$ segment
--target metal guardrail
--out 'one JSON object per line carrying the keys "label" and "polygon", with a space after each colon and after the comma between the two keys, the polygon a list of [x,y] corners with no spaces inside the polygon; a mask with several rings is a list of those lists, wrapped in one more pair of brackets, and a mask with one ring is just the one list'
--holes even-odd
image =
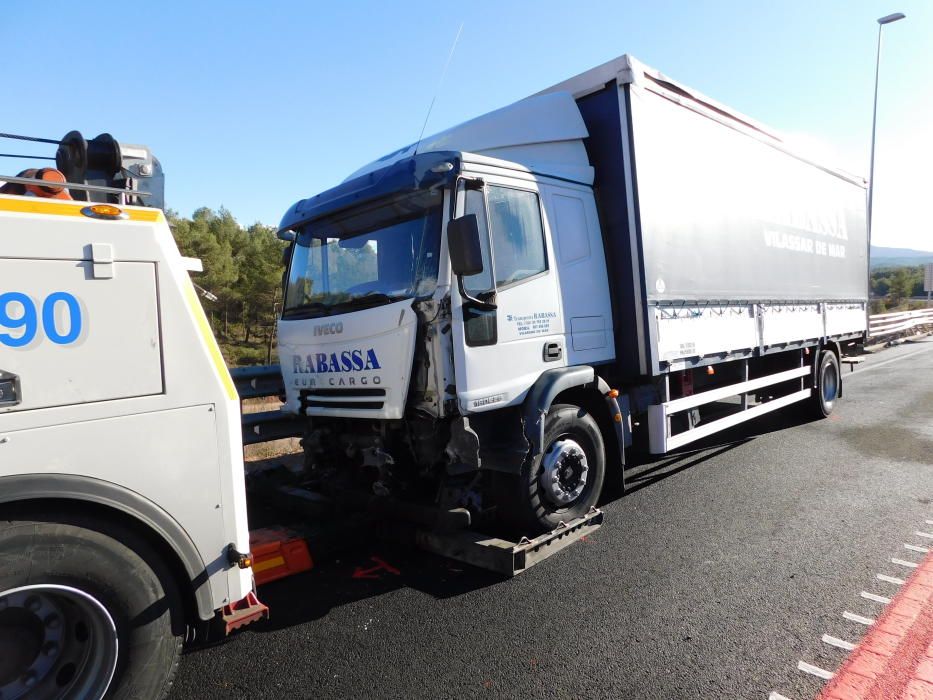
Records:
{"label": "metal guardrail", "polygon": [[258,398],[283,396],[285,392],[284,384],[279,365],[266,365],[234,368],[229,370],[241,400]]}
{"label": "metal guardrail", "polygon": [[[298,417],[276,410],[253,413],[243,413],[242,420],[244,445],[255,444],[280,439],[300,436],[304,428]],[[285,389],[279,365],[233,368],[231,374],[241,401],[251,399],[284,396]],[[869,338],[873,340],[885,339],[924,326],[933,326],[933,308],[929,309],[873,315],[869,317]]]}
{"label": "metal guardrail", "polygon": [[882,339],[928,325],[933,326],[933,308],[920,310],[882,314],[873,315],[869,317],[869,339]]}
{"label": "metal guardrail", "polygon": [[[248,445],[301,436],[303,432],[304,424],[298,417],[278,410],[250,413],[241,413],[243,444]],[[233,368],[230,372],[241,401],[252,399],[284,396],[285,390],[279,365],[264,366]]]}

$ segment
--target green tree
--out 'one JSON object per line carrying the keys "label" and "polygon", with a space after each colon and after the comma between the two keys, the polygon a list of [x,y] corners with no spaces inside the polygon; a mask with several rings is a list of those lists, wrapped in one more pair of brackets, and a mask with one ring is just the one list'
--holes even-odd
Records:
{"label": "green tree", "polygon": [[898,302],[910,297],[913,287],[913,280],[908,268],[898,268],[890,280],[890,285],[889,294],[894,302]]}
{"label": "green tree", "polygon": [[[280,302],[283,243],[276,238],[274,229],[257,223],[244,229],[226,209],[215,211],[201,207],[189,219],[168,211],[169,223],[182,255],[201,259],[205,272],[194,275],[195,283],[217,297],[215,301],[205,301],[204,305],[228,363],[232,365],[266,362],[271,352],[277,307]],[[261,328],[261,346],[256,343],[256,328]]]}
{"label": "green tree", "polygon": [[237,285],[243,299],[245,342],[249,342],[252,328],[258,323],[268,323],[267,334],[272,332],[276,310],[276,305],[279,301],[282,278],[282,256],[285,245],[277,239],[273,228],[257,223],[247,229],[244,244],[236,253],[239,268],[241,272]]}

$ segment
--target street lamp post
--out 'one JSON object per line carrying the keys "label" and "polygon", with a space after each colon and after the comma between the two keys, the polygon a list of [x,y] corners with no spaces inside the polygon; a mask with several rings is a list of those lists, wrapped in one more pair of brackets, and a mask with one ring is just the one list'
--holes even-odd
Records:
{"label": "street lamp post", "polygon": [[877,20],[879,26],[878,31],[874,93],[871,144],[867,212],[867,234],[869,246],[868,254],[870,257],[870,248],[872,225],[872,212],[874,180],[875,146],[879,76],[880,60],[882,41],[882,30],[885,25],[906,18],[904,13],[893,13]]}

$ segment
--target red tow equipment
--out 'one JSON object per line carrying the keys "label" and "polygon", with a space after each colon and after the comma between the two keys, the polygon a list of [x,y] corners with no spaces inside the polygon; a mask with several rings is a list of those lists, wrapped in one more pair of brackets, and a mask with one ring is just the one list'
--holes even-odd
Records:
{"label": "red tow equipment", "polygon": [[42,168],[40,169],[28,169],[19,173],[17,177],[38,179],[49,183],[48,185],[32,184],[6,183],[0,187],[0,194],[29,195],[44,198],[50,198],[68,200],[73,200],[67,189],[63,186],[67,181],[63,173],[53,168]]}

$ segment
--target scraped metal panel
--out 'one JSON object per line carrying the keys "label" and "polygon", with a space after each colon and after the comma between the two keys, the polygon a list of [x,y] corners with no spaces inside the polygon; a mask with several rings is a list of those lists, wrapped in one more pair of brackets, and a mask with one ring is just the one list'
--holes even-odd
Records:
{"label": "scraped metal panel", "polygon": [[804,340],[812,340],[821,338],[824,334],[824,323],[822,310],[818,304],[798,304],[794,305],[783,305],[763,306],[759,307],[759,313],[761,317],[761,343],[765,346],[779,345]]}
{"label": "scraped metal panel", "polygon": [[660,360],[668,362],[678,359],[711,355],[751,349],[759,344],[757,320],[752,308],[748,306],[728,306],[719,308],[707,306],[687,306],[683,307],[655,307],[658,339],[657,353]]}

